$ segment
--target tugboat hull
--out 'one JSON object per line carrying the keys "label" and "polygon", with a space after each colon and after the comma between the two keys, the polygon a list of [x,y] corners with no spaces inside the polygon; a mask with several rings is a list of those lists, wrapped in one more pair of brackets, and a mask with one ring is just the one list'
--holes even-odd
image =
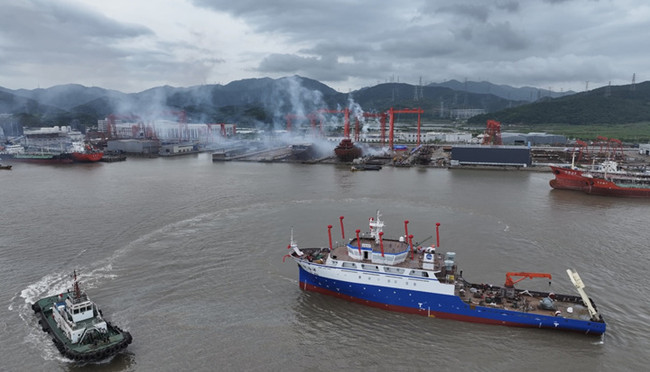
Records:
{"label": "tugboat hull", "polygon": [[33,304],[32,308],[39,318],[39,323],[44,332],[48,333],[52,338],[55,345],[61,354],[66,357],[76,361],[95,361],[102,360],[116,354],[127,347],[132,341],[132,337],[130,333],[119,328],[106,321],[107,328],[107,332],[101,335],[97,334],[88,334],[85,341],[73,344],[66,336],[63,330],[59,327],[54,319],[52,307],[59,303],[67,298],[68,293],[62,295],[46,297]]}

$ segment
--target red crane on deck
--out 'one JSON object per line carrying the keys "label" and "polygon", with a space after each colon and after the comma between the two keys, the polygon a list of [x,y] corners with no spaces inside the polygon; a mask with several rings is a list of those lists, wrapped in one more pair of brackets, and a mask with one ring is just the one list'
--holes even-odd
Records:
{"label": "red crane on deck", "polygon": [[[504,285],[506,293],[506,297],[510,298],[514,297],[515,293],[514,284],[515,284],[527,278],[531,279],[536,278],[549,278],[549,285],[551,284],[550,280],[552,279],[551,274],[545,273],[518,272],[507,272],[506,275],[506,280]],[[521,278],[513,281],[512,277],[521,277]]]}
{"label": "red crane on deck", "polygon": [[[518,272],[507,272],[506,275],[506,280],[504,286],[508,288],[512,288],[515,284],[527,278],[531,279],[544,277],[550,280],[552,279],[551,274],[545,273]],[[513,282],[512,277],[522,277],[514,281]]]}

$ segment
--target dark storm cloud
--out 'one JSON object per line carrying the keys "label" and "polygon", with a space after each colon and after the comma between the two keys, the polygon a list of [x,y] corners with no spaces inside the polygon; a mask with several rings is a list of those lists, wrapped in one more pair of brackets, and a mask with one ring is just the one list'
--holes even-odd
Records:
{"label": "dark storm cloud", "polygon": [[[402,75],[402,80],[413,82],[424,73],[441,71],[428,79],[463,78],[498,80],[509,83],[538,84],[546,87],[559,81],[581,82],[590,78],[599,80],[614,74],[615,64],[600,55],[602,48],[592,49],[601,43],[614,51],[622,49],[608,33],[626,26],[622,19],[608,21],[607,31],[598,31],[594,23],[604,24],[596,15],[617,7],[614,3],[585,0],[565,1],[523,2],[512,0],[482,1],[415,1],[393,2],[384,1],[356,2],[352,5],[342,2],[318,2],[286,1],[262,3],[250,0],[236,2],[195,0],[195,4],[231,14],[258,30],[272,33],[300,45],[299,49],[279,55],[267,56],[258,67],[264,73],[287,72],[292,66],[302,73],[317,78],[330,77],[331,81],[359,80],[373,74],[378,81],[390,75]],[[626,55],[634,48],[626,48]],[[632,29],[641,30],[639,24]]]}
{"label": "dark storm cloud", "polygon": [[264,1],[254,0],[203,0],[152,2],[144,0],[113,0],[107,3],[88,0],[24,0],[7,2],[0,14],[0,82],[18,87],[33,86],[38,82],[94,84],[122,90],[136,91],[159,85],[187,86],[208,82],[226,82],[253,77],[279,77],[297,74],[320,80],[340,90],[355,89],[389,79],[412,83],[453,79],[487,80],[502,84],[523,84],[543,87],[582,86],[587,79],[592,87],[612,82],[626,82],[633,73],[642,80],[647,76],[646,30],[650,27],[650,4],[640,0],[599,1],[595,0],[555,0],[533,1],[501,0],[405,0],[315,1],[293,0]]}
{"label": "dark storm cloud", "polygon": [[119,23],[104,16],[78,6],[69,6],[68,4],[34,0],[11,2],[4,5],[0,17],[1,28],[0,33],[4,52],[10,58],[12,53],[20,53],[28,49],[36,49],[52,55],[61,54],[68,52],[78,52],[80,47],[84,52],[99,52],[103,54],[111,52],[121,56],[125,53],[111,48],[111,44],[122,39],[133,38],[151,34],[150,30],[143,26]]}
{"label": "dark storm cloud", "polygon": [[143,79],[158,83],[162,76],[178,76],[185,75],[198,81],[205,81],[207,74],[214,64],[222,62],[218,58],[210,57],[212,51],[202,50],[196,51],[209,57],[191,63],[175,62],[174,52],[179,50],[198,50],[196,46],[162,41],[153,41],[157,35],[146,26],[116,21],[80,4],[64,1],[31,0],[4,3],[0,17],[0,56],[4,74],[10,75],[35,76],[39,85],[52,80],[60,83],[77,82],[80,76],[96,85],[110,86],[119,81],[121,89],[138,89],[130,83]]}

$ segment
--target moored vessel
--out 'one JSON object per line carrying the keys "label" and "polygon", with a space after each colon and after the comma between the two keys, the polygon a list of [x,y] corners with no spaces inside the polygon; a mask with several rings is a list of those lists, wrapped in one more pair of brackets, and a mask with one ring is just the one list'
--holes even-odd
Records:
{"label": "moored vessel", "polygon": [[95,361],[104,359],[116,354],[127,347],[132,341],[131,334],[112,324],[104,318],[101,310],[88,297],[85,292],[81,292],[75,271],[72,291],[42,298],[31,305],[32,309],[40,318],[39,323],[44,331],[51,336],[55,345],[61,354],[68,358],[78,361]]}
{"label": "moored vessel", "polygon": [[354,302],[383,309],[434,317],[489,324],[571,331],[592,335],[600,335],[606,332],[606,325],[595,304],[584,292],[584,285],[576,271],[566,270],[579,295],[568,295],[514,288],[516,283],[527,278],[551,278],[551,274],[522,272],[506,273],[506,283],[502,287],[468,282],[463,276],[463,271],[458,269],[455,252],[439,253],[438,223],[436,227],[437,245],[428,247],[414,247],[413,236],[408,234],[408,221],[405,221],[405,234],[396,239],[383,238],[383,222],[378,211],[376,219],[370,218],[370,231],[362,234],[356,229],[356,237],[344,245],[332,247],[331,232],[332,225],[328,226],[330,246],[322,248],[299,248],[292,235],[289,248],[292,252],[284,257],[293,259],[299,265],[299,284],[301,289],[326,294]]}
{"label": "moored vessel", "polygon": [[98,162],[103,158],[104,152],[100,150],[93,148],[90,144],[82,145],[83,144],[76,145],[75,143],[74,149],[75,150],[71,152],[71,156],[74,162]]}
{"label": "moored vessel", "polygon": [[334,151],[339,160],[345,162],[349,162],[356,158],[360,157],[362,155],[362,151],[360,147],[355,146],[350,138],[344,138],[337,146]]}
{"label": "moored vessel", "polygon": [[577,190],[582,191],[588,194],[607,196],[634,197],[641,198],[650,197],[650,173],[622,171],[618,169],[618,164],[613,161],[605,161],[600,166],[590,169],[578,169],[574,167],[565,167],[551,166],[551,170],[556,177],[549,182],[551,187],[556,189]]}
{"label": "moored vessel", "polygon": [[638,177],[627,175],[604,175],[602,178],[598,177],[586,178],[583,191],[588,194],[607,196],[618,196],[625,197],[646,198],[650,197],[650,177]]}
{"label": "moored vessel", "polygon": [[48,153],[44,152],[36,153],[24,152],[26,153],[15,154],[7,160],[11,161],[18,162],[23,162],[41,164],[68,164],[73,162],[73,159],[69,153]]}
{"label": "moored vessel", "polygon": [[574,190],[581,190],[585,185],[585,178],[583,175],[583,171],[574,168],[554,166],[550,166],[552,172],[555,176],[555,178],[549,181],[550,186],[555,189]]}

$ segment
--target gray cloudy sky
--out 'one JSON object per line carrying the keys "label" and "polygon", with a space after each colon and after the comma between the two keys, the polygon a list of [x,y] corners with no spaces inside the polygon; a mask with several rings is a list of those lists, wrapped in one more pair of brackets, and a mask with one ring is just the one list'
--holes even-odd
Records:
{"label": "gray cloudy sky", "polygon": [[649,79],[650,2],[646,0],[398,0],[321,1],[291,0],[0,0],[3,4],[0,13],[0,87],[29,89],[71,83],[135,92],[162,85],[181,87],[218,83],[223,84],[246,78],[298,75],[318,80],[342,92],[389,81],[398,81],[413,84],[445,81],[451,79],[489,82],[517,86],[533,86],[546,89],[584,91],[609,84],[630,84],[635,73],[637,83]]}

